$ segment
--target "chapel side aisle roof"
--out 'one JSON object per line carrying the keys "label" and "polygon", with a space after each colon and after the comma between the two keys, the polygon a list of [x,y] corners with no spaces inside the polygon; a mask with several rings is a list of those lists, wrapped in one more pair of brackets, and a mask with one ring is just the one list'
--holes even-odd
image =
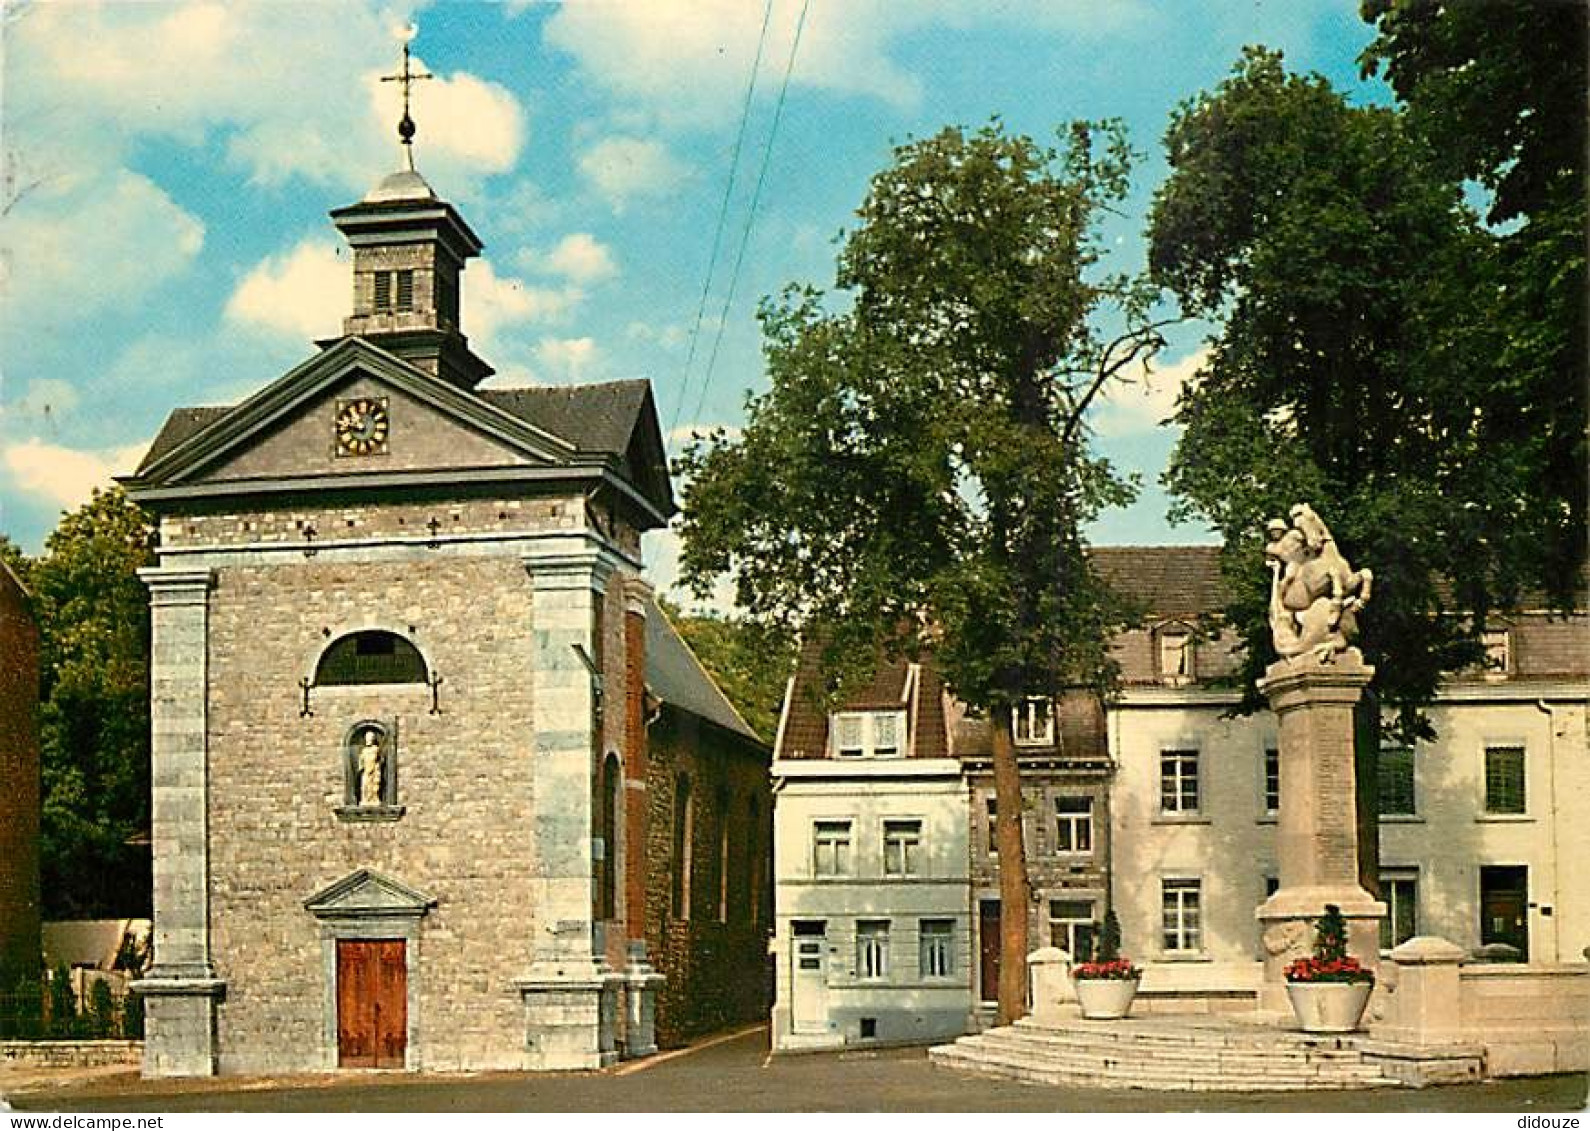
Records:
{"label": "chapel side aisle roof", "polygon": [[766,745],[728,700],[656,601],[648,600],[646,620],[646,682],[648,690],[660,701],[715,725],[766,750]]}

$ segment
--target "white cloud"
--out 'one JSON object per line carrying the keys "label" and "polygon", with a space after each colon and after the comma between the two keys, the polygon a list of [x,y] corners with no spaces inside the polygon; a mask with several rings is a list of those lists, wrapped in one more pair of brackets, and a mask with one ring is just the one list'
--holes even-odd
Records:
{"label": "white cloud", "polygon": [[305,342],[338,334],[342,317],[351,312],[351,268],[335,244],[314,238],[304,240],[285,253],[267,258],[245,276],[226,304],[225,317],[230,321],[249,324]]}
{"label": "white cloud", "polygon": [[9,444],[0,451],[0,460],[21,488],[57,506],[71,509],[88,500],[94,488],[112,486],[112,475],[131,472],[148,447],[148,440],[132,445],[95,451],[77,450],[43,442],[35,436],[25,441]]}
{"label": "white cloud", "polygon": [[206,227],[147,178],[121,169],[94,180],[66,178],[47,183],[21,200],[8,215],[0,236],[0,272],[8,318],[20,324],[69,314],[74,317],[137,296],[146,296],[153,287],[186,269],[202,249]]}
{"label": "white cloud", "polygon": [[80,402],[79,393],[73,385],[65,381],[52,378],[34,378],[29,381],[23,393],[8,405],[0,407],[0,413],[17,415],[22,417],[59,418],[72,412]]}
{"label": "white cloud", "polygon": [[1177,360],[1154,365],[1151,372],[1146,372],[1141,364],[1132,367],[1122,380],[1111,385],[1102,396],[1090,423],[1100,436],[1115,436],[1154,431],[1171,415],[1183,385],[1207,363],[1210,349],[1206,345]]}
{"label": "white cloud", "polygon": [[633,321],[626,326],[625,333],[628,338],[635,341],[654,343],[668,349],[674,349],[684,344],[689,336],[683,325],[671,324],[658,327],[642,321]]}
{"label": "white cloud", "polygon": [[577,163],[580,173],[615,210],[621,210],[636,198],[669,194],[691,174],[692,170],[676,158],[659,142],[629,137],[610,137],[591,145],[579,158]]}
{"label": "white cloud", "polygon": [[[545,42],[572,55],[588,78],[612,92],[622,105],[639,108],[670,125],[721,126],[739,114],[761,27],[763,6],[742,0],[591,0],[563,5],[544,25]],[[901,108],[917,106],[926,82],[891,57],[896,40],[927,28],[958,30],[975,25],[999,24],[1029,34],[1056,34],[1084,38],[1113,34],[1144,22],[1145,6],[1137,0],[1007,0],[993,4],[969,4],[962,0],[849,0],[809,5],[790,83],[836,93],[876,98]],[[774,0],[756,89],[766,96],[776,92],[788,62],[804,0]]]}
{"label": "white cloud", "polygon": [[463,283],[463,329],[470,337],[476,349],[484,355],[492,354],[494,340],[517,325],[552,322],[564,316],[584,298],[583,292],[577,287],[538,287],[512,276],[499,275],[490,261],[482,260],[467,268]]}
{"label": "white cloud", "polygon": [[609,248],[588,233],[577,232],[564,237],[545,257],[547,265],[553,270],[578,283],[592,283],[612,278],[617,272],[617,267]]}
{"label": "white cloud", "polygon": [[579,381],[601,360],[601,352],[593,339],[588,337],[563,339],[544,339],[536,346],[535,357],[547,376],[559,382]]}
{"label": "white cloud", "polygon": [[[47,154],[56,170],[115,167],[138,137],[171,137],[190,145],[219,136],[229,161],[258,183],[281,184],[291,177],[361,191],[398,166],[396,84],[378,81],[394,70],[398,47],[393,32],[410,0],[397,0],[394,9],[377,0],[335,4],[285,4],[262,0],[199,1],[172,5],[113,3],[39,4],[10,21],[6,54],[8,118],[17,148]],[[415,149],[421,169],[456,196],[469,196],[481,176],[511,168],[525,141],[524,113],[510,91],[465,72],[451,72],[416,86],[413,114],[420,127]]]}

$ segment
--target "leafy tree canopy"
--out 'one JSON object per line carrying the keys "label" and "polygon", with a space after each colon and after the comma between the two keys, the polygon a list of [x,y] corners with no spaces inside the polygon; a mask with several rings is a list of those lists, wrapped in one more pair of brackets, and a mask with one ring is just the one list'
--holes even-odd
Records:
{"label": "leafy tree canopy", "polygon": [[1562,429],[1582,426],[1561,417],[1561,394],[1511,374],[1503,364],[1510,329],[1493,321],[1489,300],[1499,287],[1496,239],[1464,205],[1461,185],[1441,172],[1422,137],[1393,109],[1351,106],[1322,79],[1287,74],[1278,54],[1250,48],[1225,83],[1179,108],[1165,138],[1172,174],[1156,196],[1150,222],[1151,270],[1188,311],[1222,320],[1207,365],[1186,387],[1175,417],[1184,430],[1167,474],[1179,517],[1204,516],[1226,536],[1226,571],[1238,598],[1229,614],[1249,645],[1246,687],[1271,656],[1264,613],[1267,578],[1260,564],[1261,523],[1299,501],[1313,501],[1355,565],[1376,570],[1375,600],[1361,623],[1365,655],[1378,666],[1377,692],[1400,711],[1406,734],[1429,733],[1418,708],[1431,699],[1442,673],[1479,660],[1478,633],[1492,608],[1515,605],[1527,586],[1550,581],[1568,547],[1563,500],[1550,472]]}
{"label": "leafy tree canopy", "polygon": [[148,849],[127,846],[128,838],[149,831],[148,598],[135,570],[153,563],[153,530],[146,516],[118,489],[95,492],[90,502],[65,517],[46,541],[44,555],[32,563],[28,576],[41,629],[41,700],[39,726],[43,780],[41,867],[46,916],[90,917],[148,912]]}

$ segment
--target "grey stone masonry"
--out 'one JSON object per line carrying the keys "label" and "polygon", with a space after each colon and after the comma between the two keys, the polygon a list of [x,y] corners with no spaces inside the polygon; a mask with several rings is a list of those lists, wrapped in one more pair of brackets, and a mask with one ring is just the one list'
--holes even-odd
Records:
{"label": "grey stone masonry", "polygon": [[207,569],[150,568],[139,571],[152,595],[151,717],[153,880],[155,966],[134,987],[147,998],[145,1075],[213,1075],[217,1056],[215,1005],[224,990],[212,967],[209,922],[208,751],[207,736],[208,612],[213,573]]}
{"label": "grey stone masonry", "polygon": [[538,542],[523,559],[534,589],[533,666],[534,738],[537,802],[533,823],[536,904],[541,910],[541,926],[533,945],[530,971],[516,982],[524,998],[527,1066],[539,1069],[599,1068],[616,1060],[616,1003],[621,977],[607,965],[594,930],[594,873],[592,783],[600,727],[597,693],[602,681],[602,599],[614,571],[629,564],[598,538],[583,534]]}

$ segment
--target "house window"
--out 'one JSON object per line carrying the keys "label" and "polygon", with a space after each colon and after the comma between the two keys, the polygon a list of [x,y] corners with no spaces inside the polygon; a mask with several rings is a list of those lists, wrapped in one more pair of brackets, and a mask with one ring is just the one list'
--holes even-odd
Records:
{"label": "house window", "polygon": [[1379,753],[1378,770],[1378,813],[1382,816],[1410,816],[1416,814],[1415,768],[1413,748],[1406,746],[1382,747]]}
{"label": "house window", "polygon": [[1057,853],[1091,853],[1093,849],[1093,798],[1086,796],[1063,796],[1055,798],[1057,826],[1055,846]]}
{"label": "house window", "polygon": [[857,924],[857,977],[861,979],[877,980],[886,978],[888,974],[889,920],[859,920]]}
{"label": "house window", "polygon": [[1264,809],[1267,815],[1276,815],[1279,811],[1280,789],[1280,758],[1278,749],[1268,747],[1264,752]]}
{"label": "house window", "polygon": [[851,821],[817,821],[814,826],[814,875],[832,877],[849,875],[851,871]]}
{"label": "house window", "polygon": [[1493,814],[1522,814],[1526,812],[1525,775],[1525,749],[1520,746],[1496,746],[1485,749],[1485,812]]}
{"label": "house window", "polygon": [[1417,897],[1417,869],[1386,869],[1379,874],[1381,899],[1387,906],[1387,915],[1380,920],[1380,950],[1389,950],[1418,934]]}
{"label": "house window", "polygon": [[903,755],[904,713],[897,711],[883,712],[846,712],[833,715],[831,728],[833,755],[840,758],[895,758]]}
{"label": "house window", "polygon": [[1180,878],[1162,880],[1162,934],[1163,948],[1166,952],[1193,953],[1202,951],[1201,928],[1201,880]]}
{"label": "house window", "polygon": [[1097,925],[1094,913],[1094,903],[1090,900],[1049,900],[1050,944],[1067,951],[1075,962],[1091,959]]}
{"label": "house window", "polygon": [[1054,718],[1053,701],[1046,698],[1029,698],[1012,707],[1012,737],[1016,746],[1043,746],[1052,745],[1054,741]]}
{"label": "house window", "polygon": [[986,801],[986,831],[987,851],[992,854],[997,853],[998,848],[997,841],[997,799],[993,796],[987,796]]}
{"label": "house window", "polygon": [[1499,680],[1507,678],[1511,672],[1510,635],[1506,629],[1484,631],[1482,639],[1485,654],[1484,661],[1484,674],[1487,679]]}
{"label": "house window", "polygon": [[919,974],[923,979],[952,977],[955,973],[954,952],[954,921],[949,919],[925,919],[920,921],[919,936]]}
{"label": "house window", "polygon": [[411,642],[391,632],[372,630],[352,633],[339,638],[323,652],[317,664],[314,682],[316,687],[372,684],[427,683],[428,673],[424,659]]}
{"label": "house window", "polygon": [[1197,813],[1200,806],[1198,772],[1198,750],[1183,749],[1179,750],[1165,750],[1161,752],[1161,783],[1162,813]]}
{"label": "house window", "polygon": [[883,862],[885,875],[899,877],[920,875],[921,855],[922,824],[921,820],[885,820],[883,827]]}
{"label": "house window", "polygon": [[1158,637],[1158,659],[1160,679],[1167,684],[1178,686],[1191,682],[1194,676],[1193,636],[1184,627],[1172,626],[1161,630]]}

